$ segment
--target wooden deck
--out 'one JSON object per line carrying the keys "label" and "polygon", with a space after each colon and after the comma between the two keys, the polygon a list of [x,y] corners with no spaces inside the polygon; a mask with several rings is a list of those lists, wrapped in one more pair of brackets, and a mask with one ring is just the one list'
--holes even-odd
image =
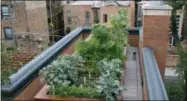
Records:
{"label": "wooden deck", "polygon": [[141,81],[140,70],[139,63],[136,62],[136,55],[133,56],[133,52],[137,52],[135,53],[138,54],[138,48],[134,47],[128,47],[127,50],[126,54],[127,58],[125,69],[125,74],[124,72],[125,76],[124,85],[125,85],[126,91],[123,91],[123,100],[142,100],[143,98],[142,90]]}

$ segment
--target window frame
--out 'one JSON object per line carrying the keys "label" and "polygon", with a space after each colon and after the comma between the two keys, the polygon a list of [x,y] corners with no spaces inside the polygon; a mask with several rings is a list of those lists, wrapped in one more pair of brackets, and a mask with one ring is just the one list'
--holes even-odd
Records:
{"label": "window frame", "polygon": [[106,23],[108,22],[108,18],[107,14],[103,14],[103,22]]}
{"label": "window frame", "polygon": [[[2,19],[4,19],[10,16],[10,14],[8,13],[10,13],[8,5],[2,5],[1,8],[1,15]],[[7,7],[8,11],[6,12],[3,11],[3,7]],[[6,13],[8,15],[3,14]]]}
{"label": "window frame", "polygon": [[90,23],[90,11],[86,11],[85,14],[85,23]]}
{"label": "window frame", "polygon": [[[4,27],[4,35],[5,39],[12,40],[13,38],[13,31],[12,27]],[[11,37],[7,36],[6,28],[7,29],[11,29],[11,32],[12,36]]]}
{"label": "window frame", "polygon": [[72,22],[72,14],[71,10],[67,10],[67,20],[68,24],[71,24]]}

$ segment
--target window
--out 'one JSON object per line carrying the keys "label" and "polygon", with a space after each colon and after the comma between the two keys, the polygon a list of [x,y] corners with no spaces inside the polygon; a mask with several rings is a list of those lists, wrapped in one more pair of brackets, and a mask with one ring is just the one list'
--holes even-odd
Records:
{"label": "window", "polygon": [[2,9],[1,7],[2,13],[2,17],[3,19],[7,17],[9,17],[9,10],[7,5],[2,5]]}
{"label": "window", "polygon": [[67,11],[67,18],[68,24],[71,24],[72,22],[72,15],[71,11]]}
{"label": "window", "polygon": [[107,14],[104,14],[103,17],[103,22],[106,23],[107,21]]}
{"label": "window", "polygon": [[4,30],[5,38],[8,39],[12,39],[13,37],[12,28],[8,27],[5,27]]}
{"label": "window", "polygon": [[22,0],[15,0],[15,3],[22,3],[24,1]]}
{"label": "window", "polygon": [[88,12],[85,12],[85,22],[88,23],[90,22],[90,12],[86,11]]}
{"label": "window", "polygon": [[[180,21],[180,15],[176,15],[176,27],[178,35],[179,33],[179,27],[180,23],[179,25]],[[169,32],[170,30],[170,33],[172,33],[171,26]],[[170,24],[171,25],[171,21]]]}

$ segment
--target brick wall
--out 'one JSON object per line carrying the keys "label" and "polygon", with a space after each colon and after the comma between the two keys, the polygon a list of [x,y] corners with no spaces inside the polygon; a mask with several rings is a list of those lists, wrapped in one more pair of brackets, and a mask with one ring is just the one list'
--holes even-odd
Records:
{"label": "brick wall", "polygon": [[123,10],[127,11],[128,21],[128,26],[132,27],[131,24],[132,24],[131,20],[132,22],[131,9],[129,6],[125,7],[111,6],[103,6],[105,7],[101,7],[100,10],[100,16],[99,17],[100,23],[104,23],[103,19],[103,15],[106,14],[107,14],[107,18],[109,22],[110,21],[110,17],[115,16],[113,15],[117,14],[117,12],[121,9],[125,9]]}
{"label": "brick wall", "polygon": [[14,30],[16,34],[20,34],[24,32],[26,32],[28,26],[26,25],[28,25],[27,18],[26,9],[24,1],[23,3],[18,3],[20,4],[15,5],[15,21]]}
{"label": "brick wall", "polygon": [[134,27],[135,19],[135,2],[133,1],[131,1],[130,10],[131,16],[130,14],[131,24],[131,25],[129,26]]}
{"label": "brick wall", "polygon": [[24,88],[24,90],[19,93],[13,100],[34,100],[34,96],[38,93],[36,92],[40,92],[39,91],[43,86],[43,85],[42,83],[41,85],[40,78],[38,75],[29,85],[28,84],[26,88]]}
{"label": "brick wall", "polygon": [[[5,46],[12,46],[13,40],[9,40],[5,39],[4,34],[4,27],[12,27],[11,23],[14,22],[14,27],[13,31],[15,31],[15,34],[18,35],[25,35],[25,33],[33,34],[35,36],[34,40],[39,38],[42,37],[46,44],[45,43],[44,47],[48,47],[47,46],[49,40],[48,35],[49,37],[48,30],[47,13],[46,5],[46,1],[24,1],[22,2],[16,3],[14,4],[15,8],[15,16],[13,21],[11,18],[11,11],[10,13],[10,17],[6,19],[2,19],[2,28],[1,33],[2,31],[1,37],[2,41],[7,45]],[[2,4],[10,5],[10,2],[8,1],[3,1]],[[17,39],[18,43],[22,43],[22,40],[18,40]],[[27,31],[28,29],[28,33]]]}
{"label": "brick wall", "polygon": [[[78,27],[80,26],[89,25],[93,24],[94,22],[94,16],[93,12],[92,7],[91,5],[64,5],[64,11],[63,9],[64,13],[64,24],[65,28],[69,26],[71,29],[72,30],[73,30]],[[72,14],[72,24],[68,24],[67,19],[67,11],[70,10]],[[88,11],[90,12],[90,23],[86,24],[85,23],[85,12]]]}
{"label": "brick wall", "polygon": [[[76,27],[81,26],[88,25],[88,26],[94,23],[94,13],[92,9],[92,6],[90,5],[64,5],[64,24],[65,28],[69,26],[71,27],[71,30],[75,29]],[[127,11],[128,19],[128,23],[129,21],[128,25],[131,27],[135,26],[134,25],[134,4],[132,1],[131,5],[125,7],[113,6],[107,6],[101,7],[98,11],[98,16],[100,23],[104,23],[103,20],[103,14],[107,14],[108,20],[109,22],[110,17],[114,16],[120,9],[123,9]],[[67,19],[67,12],[69,9],[72,13],[72,24],[68,24]],[[86,24],[85,23],[85,12],[88,11],[90,12],[90,23]]]}
{"label": "brick wall", "polygon": [[176,67],[177,66],[177,62],[179,58],[179,56],[177,55],[167,55],[166,63],[166,67]]}
{"label": "brick wall", "polygon": [[44,48],[46,45],[46,48],[49,41],[48,23],[47,14],[46,1],[26,1],[26,5],[27,17],[29,30],[35,37],[35,39],[41,38],[45,41]]}
{"label": "brick wall", "polygon": [[168,43],[169,41],[169,28],[170,20],[170,16],[165,16],[157,15],[159,16],[154,16],[148,15],[150,16],[144,16],[143,19],[143,46],[151,46],[149,47],[153,48],[154,54],[157,61],[158,66],[162,75],[162,77],[164,77],[165,69],[166,60]]}
{"label": "brick wall", "polygon": [[[7,47],[12,46],[12,42],[13,44],[12,40],[8,40],[5,38],[4,27],[12,27],[12,22],[14,26],[13,30],[16,34],[20,34],[21,32],[25,32],[27,27],[27,21],[25,7],[25,2],[21,2],[19,3],[15,3],[15,14],[13,22],[11,17],[12,15],[11,11],[10,13],[11,9],[9,8],[9,14],[10,16],[8,18],[0,20],[2,21],[1,33],[2,31],[1,36],[2,43],[3,42],[5,43]],[[8,1],[4,1],[3,0],[2,5],[8,5],[10,7],[10,2]]]}
{"label": "brick wall", "polygon": [[128,42],[130,45],[131,46],[136,46],[137,48],[139,41],[139,35],[128,35]]}
{"label": "brick wall", "polygon": [[139,50],[138,53],[139,51],[139,57],[138,61],[139,59],[140,70],[142,82],[142,88],[143,92],[142,90],[143,96],[143,100],[148,100],[148,96],[147,92],[148,94],[147,89],[146,80],[144,66],[143,61],[143,57],[142,50],[143,46],[142,42],[139,42],[138,46]]}

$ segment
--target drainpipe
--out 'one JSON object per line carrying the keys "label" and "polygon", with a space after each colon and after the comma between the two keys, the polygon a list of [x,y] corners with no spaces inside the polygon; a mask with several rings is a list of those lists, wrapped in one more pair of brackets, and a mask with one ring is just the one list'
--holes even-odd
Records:
{"label": "drainpipe", "polygon": [[[52,22],[52,9],[51,4],[51,0],[49,1],[50,5],[50,23],[54,24]],[[51,28],[51,33],[52,41],[52,45],[54,42],[53,29],[53,25]]]}
{"label": "drainpipe", "polygon": [[[12,10],[11,14],[12,12],[11,19],[11,24],[13,37],[13,46],[16,47],[17,47],[17,43],[16,36],[14,29],[14,25],[15,21],[14,22],[15,18],[15,1],[13,0],[14,1],[10,1],[10,5],[12,5],[11,12]],[[12,2],[12,3],[11,4],[11,2]]]}

